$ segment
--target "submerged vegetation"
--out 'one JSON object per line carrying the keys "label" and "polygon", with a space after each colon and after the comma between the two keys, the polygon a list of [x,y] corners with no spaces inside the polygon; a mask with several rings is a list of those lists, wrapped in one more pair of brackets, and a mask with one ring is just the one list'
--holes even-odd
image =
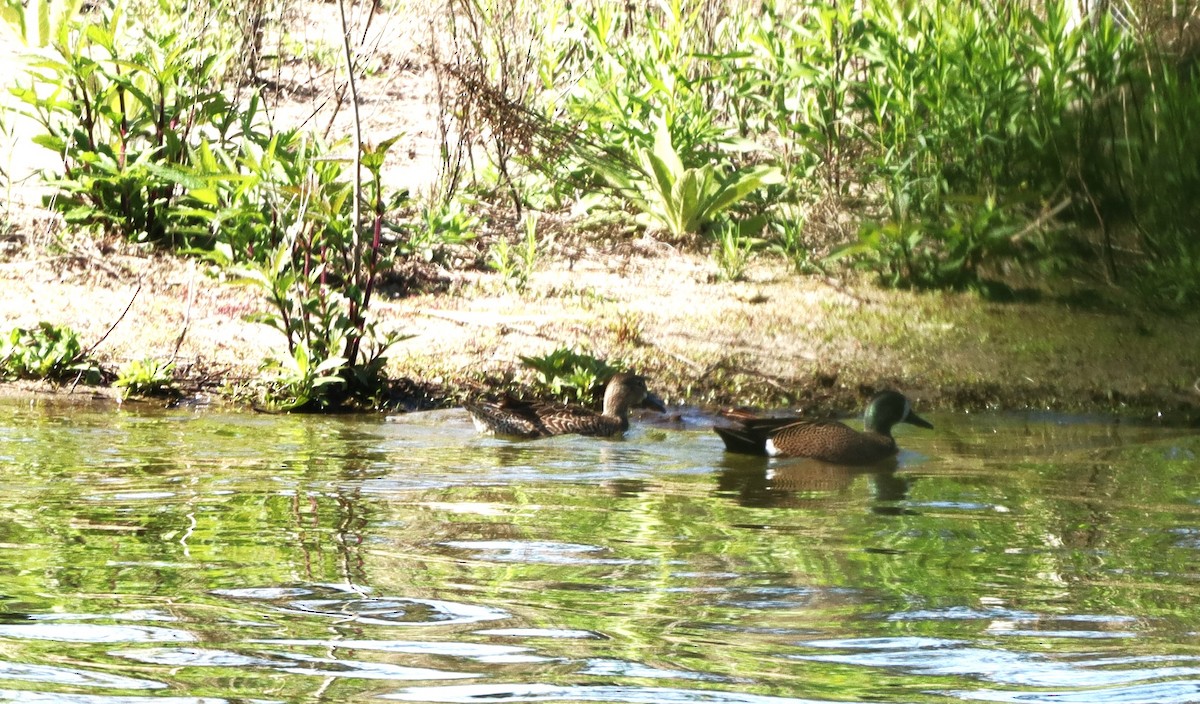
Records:
{"label": "submerged vegetation", "polygon": [[[740,280],[757,257],[784,257],[798,276],[846,268],[867,271],[889,287],[966,290],[1007,298],[1016,286],[1054,286],[1064,279],[1119,286],[1145,306],[1170,309],[1200,302],[1200,241],[1194,193],[1200,190],[1200,97],[1192,10],[1155,2],[1128,2],[1082,13],[1073,1],[986,3],[979,0],[876,0],[832,5],[798,0],[667,0],[641,5],[589,0],[453,0],[425,10],[435,33],[424,49],[438,86],[442,168],[434,190],[414,196],[384,179],[385,160],[404,135],[357,134],[338,140],[271,120],[281,68],[296,59],[325,64],[337,76],[336,103],[356,109],[355,79],[380,68],[364,38],[376,13],[416,8],[340,1],[342,47],[308,52],[286,29],[301,0],[201,2],[197,8],[130,0],[83,11],[83,3],[2,3],[0,16],[16,36],[40,51],[14,93],[41,131],[36,141],[59,156],[62,167],[44,178],[55,194],[46,201],[70,225],[109,239],[204,258],[216,275],[258,289],[267,309],[255,318],[283,334],[287,348],[257,387],[260,406],[283,411],[378,406],[387,394],[386,353],[404,334],[380,328],[370,310],[384,280],[401,270],[462,266],[495,271],[506,287],[521,296],[552,243],[548,220],[568,210],[602,216],[606,232],[646,232],[675,246],[711,253],[720,279]],[[170,362],[130,372],[128,388],[170,388]],[[508,236],[482,236],[494,219],[507,223]]]}

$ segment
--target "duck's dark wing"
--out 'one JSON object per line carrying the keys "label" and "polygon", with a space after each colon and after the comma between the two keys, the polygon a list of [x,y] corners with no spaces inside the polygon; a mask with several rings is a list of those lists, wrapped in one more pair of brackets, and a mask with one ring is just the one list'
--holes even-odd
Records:
{"label": "duck's dark wing", "polygon": [[726,451],[739,454],[760,455],[767,455],[765,444],[766,437],[748,432],[741,428],[731,427],[714,426],[713,430],[721,437],[725,445]]}
{"label": "duck's dark wing", "polygon": [[463,405],[471,416],[476,427],[480,432],[514,437],[529,438],[541,437],[547,434],[538,417],[533,411],[534,404],[506,397],[498,403],[467,403]]}
{"label": "duck's dark wing", "polygon": [[538,404],[534,410],[540,422],[550,435],[577,434],[588,436],[610,436],[622,431],[619,419],[607,417],[588,409],[579,406],[556,404]]}
{"label": "duck's dark wing", "polygon": [[727,451],[740,454],[767,455],[766,441],[780,428],[803,421],[795,416],[775,417],[760,417],[738,410],[722,411],[722,416],[737,423],[732,426],[714,426],[714,431],[723,439]]}

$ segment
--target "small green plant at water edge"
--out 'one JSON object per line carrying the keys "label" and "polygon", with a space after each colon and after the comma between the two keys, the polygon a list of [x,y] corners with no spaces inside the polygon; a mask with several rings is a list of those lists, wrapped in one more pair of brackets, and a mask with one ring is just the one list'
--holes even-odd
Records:
{"label": "small green plant at water edge", "polygon": [[758,241],[742,234],[737,224],[726,222],[717,229],[713,252],[721,279],[728,281],[738,281],[743,279],[754,249]]}
{"label": "small green plant at water edge", "polygon": [[174,362],[147,358],[142,360],[134,360],[122,366],[119,370],[115,385],[123,390],[122,397],[137,396],[151,396],[174,395],[179,392],[174,380],[173,375],[175,368]]}
{"label": "small green plant at water edge", "polygon": [[333,406],[334,393],[346,396],[347,381],[344,375],[347,370],[346,359],[341,357],[328,357],[313,365],[310,353],[304,345],[299,345],[295,349],[292,357],[282,363],[272,360],[263,365],[262,371],[275,374],[272,378],[260,385],[264,406],[270,410],[292,411]]}
{"label": "small green plant at water edge", "polygon": [[440,204],[429,204],[422,206],[419,219],[401,226],[403,234],[398,246],[398,254],[407,259],[418,259],[428,262],[438,262],[444,259],[447,248],[468,243],[477,237],[481,223],[480,218],[468,211],[468,205],[455,198]]}
{"label": "small green plant at water edge", "polygon": [[5,337],[0,339],[0,372],[11,378],[60,381],[76,376],[86,384],[96,384],[101,381],[102,373],[98,364],[86,356],[76,333],[68,328],[41,321],[35,328],[15,328]]}
{"label": "small green plant at water edge", "polygon": [[554,396],[565,401],[584,403],[591,402],[595,390],[621,369],[591,355],[564,348],[559,348],[548,354],[541,356],[520,356],[523,365],[539,373],[541,384]]}

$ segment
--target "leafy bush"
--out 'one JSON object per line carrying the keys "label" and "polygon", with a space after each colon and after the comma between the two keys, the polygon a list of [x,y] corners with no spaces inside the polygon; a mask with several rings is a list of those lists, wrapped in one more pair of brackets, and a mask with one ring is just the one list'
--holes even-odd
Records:
{"label": "leafy bush", "polygon": [[61,212],[69,223],[96,227],[131,240],[169,246],[202,246],[209,242],[191,240],[180,227],[178,202],[183,192],[179,168],[189,162],[189,149],[201,133],[216,130],[233,109],[217,88],[226,57],[172,32],[157,33],[150,28],[136,34],[123,32],[119,13],[103,23],[88,23],[53,46],[55,56],[32,62],[33,85],[14,91],[45,132],[33,139],[62,158],[63,174],[50,182],[60,192],[47,203]]}
{"label": "leafy bush", "polygon": [[232,270],[239,283],[258,288],[266,298],[270,311],[251,317],[282,332],[287,341],[289,357],[285,364],[279,365],[280,377],[266,387],[265,405],[274,410],[297,411],[323,410],[348,404],[374,405],[385,387],[383,371],[386,351],[404,336],[382,332],[368,315],[379,271],[390,263],[381,240],[384,199],[380,174],[385,156],[396,140],[388,140],[364,150],[362,165],[369,173],[374,216],[371,240],[360,242],[349,201],[352,190],[326,162],[316,163],[316,154],[303,149],[285,163],[301,174],[328,172],[301,182],[298,198],[281,210],[264,213],[259,209],[236,204],[213,217],[243,221],[253,230],[263,228],[280,241],[264,256],[244,262],[228,243],[221,244],[208,256]]}
{"label": "leafy bush", "polygon": [[151,396],[174,395],[179,392],[173,377],[175,366],[173,362],[148,358],[141,360],[132,360],[119,369],[114,385],[123,390],[122,396],[126,398],[130,396]]}
{"label": "leafy bush", "polygon": [[671,136],[665,121],[661,118],[655,120],[653,149],[636,149],[639,169],[632,171],[615,168],[620,162],[599,164],[601,173],[650,220],[678,239],[685,235],[702,233],[704,229],[752,192],[781,180],[777,168],[764,165],[745,167],[721,175],[713,164],[708,164],[695,168],[687,168],[671,143]]}
{"label": "leafy bush", "polygon": [[523,364],[540,375],[540,383],[550,394],[562,400],[580,403],[590,403],[596,393],[605,382],[622,368],[617,365],[612,365],[591,355],[566,348],[559,348],[546,355],[540,356],[519,357]]}
{"label": "leafy bush", "polygon": [[54,41],[64,40],[71,23],[77,16],[83,5],[83,0],[68,0],[56,2],[49,0],[0,0],[0,19],[19,40],[31,47],[44,47]]}
{"label": "leafy bush", "polygon": [[477,238],[481,220],[468,209],[469,204],[460,198],[452,198],[442,203],[427,203],[421,206],[419,220],[402,228],[403,235],[398,244],[398,253],[407,259],[415,259],[430,262],[441,262],[449,248],[465,244]]}
{"label": "leafy bush", "polygon": [[[1094,227],[1093,249],[1075,264],[1104,261],[1111,279],[1164,279],[1170,300],[1190,300],[1190,262],[1200,259],[1195,232],[1200,156],[1194,124],[1200,117],[1200,83],[1184,39],[1164,36],[1161,27],[1183,25],[1190,11],[1138,3],[1139,13],[1118,22],[1104,9],[1082,18],[1067,1],[994,4],[971,0],[934,0],[900,3],[883,0],[838,4],[766,2],[751,9],[712,2],[624,5],[586,0],[552,7],[526,24],[542,28],[523,47],[521,66],[536,68],[542,90],[509,90],[503,80],[485,86],[486,68],[462,85],[479,103],[471,118],[523,136],[511,159],[543,173],[542,188],[558,189],[546,202],[569,202],[613,187],[648,222],[671,233],[724,232],[722,219],[736,208],[761,217],[778,250],[804,270],[813,269],[813,248],[845,245],[846,233],[863,233],[837,260],[874,267],[897,285],[977,287],[982,278],[1041,257],[1051,258],[1041,271],[1061,271],[1059,232]],[[780,178],[754,183],[758,167],[740,151],[748,143],[763,143]],[[470,57],[488,67],[513,45],[497,39]],[[787,221],[805,220],[805,243]],[[805,218],[810,206],[835,217]],[[1117,242],[1121,229],[1135,234]]]}
{"label": "leafy bush", "polygon": [[102,374],[99,365],[85,353],[76,333],[68,328],[41,321],[35,328],[14,328],[6,337],[0,338],[0,370],[9,378],[59,381],[74,377],[90,384],[100,383]]}
{"label": "leafy bush", "polygon": [[864,226],[858,242],[836,250],[831,258],[850,257],[856,266],[875,273],[884,285],[922,288],[975,288],[984,282],[986,264],[1002,261],[1020,261],[1042,251],[1038,241],[1042,233],[998,207],[992,198],[976,200],[963,198],[958,208],[947,208],[940,218],[923,221],[913,219]]}
{"label": "leafy bush", "polygon": [[511,247],[506,239],[501,238],[494,243],[489,252],[488,265],[501,276],[505,283],[518,291],[524,291],[536,266],[539,255],[539,244],[537,236],[537,216],[528,212],[524,217],[525,235],[523,243],[516,247]]}

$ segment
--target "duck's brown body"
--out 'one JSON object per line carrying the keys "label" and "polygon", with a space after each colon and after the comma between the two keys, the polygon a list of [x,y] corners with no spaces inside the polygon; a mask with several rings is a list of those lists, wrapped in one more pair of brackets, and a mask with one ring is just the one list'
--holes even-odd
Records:
{"label": "duck's brown body", "polygon": [[497,403],[474,403],[465,405],[479,431],[484,433],[524,438],[535,438],[569,434],[606,437],[622,434],[629,428],[629,412],[632,407],[647,404],[658,410],[664,410],[661,402],[648,393],[644,377],[632,374],[620,373],[611,379],[606,389],[603,412],[599,413],[579,406],[525,401],[507,398]]}

